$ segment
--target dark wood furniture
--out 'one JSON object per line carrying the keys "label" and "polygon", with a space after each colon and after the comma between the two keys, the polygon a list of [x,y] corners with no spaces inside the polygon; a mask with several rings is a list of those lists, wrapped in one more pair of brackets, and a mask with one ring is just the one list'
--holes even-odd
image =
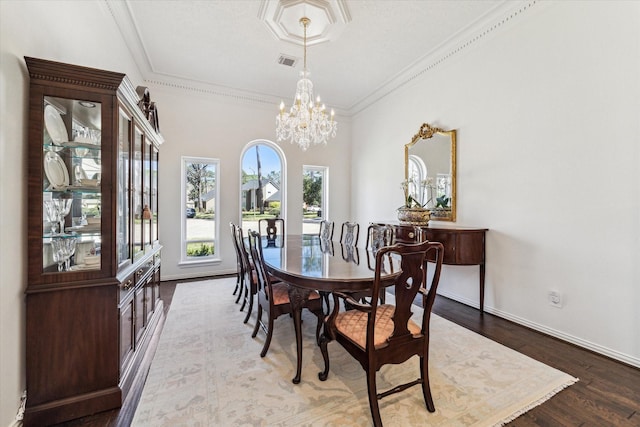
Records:
{"label": "dark wood furniture", "polygon": [[248,252],[242,228],[239,226],[236,227],[235,245],[236,244],[241,258],[243,279],[242,280],[244,284],[242,292],[243,298],[243,301],[239,311],[244,311],[245,305],[247,308],[247,313],[242,323],[247,323],[252,313],[255,296],[258,291],[258,280],[255,265]]}
{"label": "dark wood furniture", "polygon": [[284,235],[284,220],[281,218],[263,218],[258,221],[258,230],[260,235],[265,236],[267,240],[267,244],[271,246],[278,246],[279,244],[277,241],[279,235],[281,239]]}
{"label": "dark wood furniture", "polygon": [[236,276],[236,285],[234,289],[233,295],[237,295],[235,302],[237,304],[242,297],[244,291],[245,283],[245,275],[244,264],[238,241],[238,232],[237,230],[238,226],[232,222],[230,222],[230,228],[232,240],[236,254],[237,267]]}
{"label": "dark wood furniture", "polygon": [[[435,408],[430,388],[428,364],[429,357],[429,327],[431,310],[435,299],[443,258],[443,245],[437,242],[424,242],[415,244],[401,244],[383,247],[376,253],[375,276],[370,304],[363,304],[355,300],[349,295],[338,292],[333,292],[334,308],[326,322],[325,331],[321,340],[321,348],[326,368],[318,375],[321,380],[326,380],[329,372],[329,361],[327,345],[330,340],[336,340],[358,361],[366,372],[370,408],[375,426],[382,426],[378,403],[379,399],[404,390],[415,385],[421,385],[426,406],[430,412],[434,412]],[[416,354],[420,359],[420,378],[397,386],[378,395],[376,384],[376,373],[383,365],[402,363]],[[389,255],[401,258],[402,271],[393,282],[395,304],[378,304],[380,294],[385,293],[387,284],[380,280],[385,259]],[[411,319],[414,301],[418,293],[422,293],[424,309],[420,325]],[[435,260],[435,269],[427,291],[427,271],[430,259]],[[352,308],[341,312],[340,298],[344,300],[344,305]]]}
{"label": "dark wood furniture", "polygon": [[[267,354],[273,334],[274,322],[279,316],[292,313],[292,305],[289,296],[287,283],[280,281],[273,283],[267,270],[264,261],[260,234],[256,232],[251,232],[249,236],[249,245],[252,258],[254,262],[258,285],[257,294],[257,299],[258,309],[256,323],[252,335],[254,339],[261,327],[266,333],[266,338],[260,356],[263,357]],[[324,315],[322,305],[322,301],[317,291],[310,291],[308,299],[303,305],[318,317],[316,332],[316,341],[319,343],[321,329]],[[266,325],[262,320],[263,311],[268,316]],[[267,247],[270,244],[267,238]]]}
{"label": "dark wood furniture", "polygon": [[479,305],[480,313],[484,312],[485,266],[485,242],[487,229],[455,226],[420,226],[393,224],[396,242],[414,242],[425,240],[441,242],[444,246],[444,265],[479,265],[479,293],[480,301]]}
{"label": "dark wood furniture", "polygon": [[[288,235],[285,239],[286,243],[282,248],[263,247],[263,255],[268,272],[273,276],[287,283],[289,295],[292,307],[296,337],[297,357],[297,368],[293,383],[299,383],[301,378],[302,355],[301,312],[308,300],[311,293],[317,291],[332,292],[336,291],[355,292],[370,290],[373,286],[374,270],[368,267],[368,263],[356,262],[360,257],[352,257],[347,262],[342,256],[342,244],[330,241],[325,243],[316,235]],[[399,268],[396,260],[386,259],[387,265],[381,277],[382,282],[386,282],[394,278]],[[361,257],[376,258],[372,252],[364,248],[355,248]],[[334,243],[341,246],[340,250],[327,250],[333,247]]]}
{"label": "dark wood furniture", "polygon": [[[164,140],[138,106],[138,94],[124,74],[25,57],[30,77],[28,152],[28,282],[26,286],[26,375],[27,397],[24,426],[44,426],[121,406],[131,389],[146,377],[153,346],[164,319],[163,304],[160,298],[160,252],[158,220],[158,182],[159,146]],[[67,204],[70,209],[58,215],[53,207]]]}

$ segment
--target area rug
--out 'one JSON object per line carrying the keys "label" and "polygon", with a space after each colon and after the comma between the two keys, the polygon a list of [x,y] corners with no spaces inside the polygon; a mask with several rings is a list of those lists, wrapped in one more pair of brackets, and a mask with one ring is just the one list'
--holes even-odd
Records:
{"label": "area rug", "polygon": [[[303,316],[303,359],[302,382],[296,386],[292,382],[296,365],[294,329],[291,317],[283,316],[276,320],[274,334],[268,354],[263,359],[259,356],[265,337],[261,330],[254,340],[250,336],[255,320],[255,313],[247,324],[242,323],[244,316],[232,295],[235,279],[219,279],[178,284],[160,340],[133,422],[133,426],[371,426],[365,372],[337,343],[329,343],[331,366],[328,381],[320,382],[317,376],[324,366],[321,354],[314,340],[316,318],[305,310]],[[431,328],[430,369],[431,385],[436,412],[428,413],[419,386],[380,400],[381,417],[385,426],[487,426],[502,425],[543,402],[578,380],[572,377],[433,314]],[[385,366],[377,375],[378,389],[383,391],[397,384],[419,378],[418,358],[414,357],[402,365]],[[421,309],[417,306],[413,316],[420,317]]]}

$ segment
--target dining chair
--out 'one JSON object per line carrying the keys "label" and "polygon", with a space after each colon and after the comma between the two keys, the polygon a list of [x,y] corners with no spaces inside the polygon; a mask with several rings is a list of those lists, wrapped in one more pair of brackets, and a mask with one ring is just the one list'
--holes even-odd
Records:
{"label": "dining chair", "polygon": [[[426,242],[414,244],[398,244],[380,248],[376,254],[376,268],[371,300],[371,304],[364,304],[341,292],[333,292],[334,307],[326,322],[325,333],[330,339],[336,341],[353,357],[359,362],[366,373],[370,409],[374,426],[382,426],[378,400],[416,385],[421,385],[424,399],[429,412],[434,412],[435,408],[430,388],[428,367],[429,355],[429,326],[431,313],[441,272],[444,248],[440,242]],[[376,373],[384,364],[400,364],[415,355],[420,357],[420,377],[413,381],[399,385],[381,393],[377,393],[376,380]],[[401,270],[392,283],[395,299],[394,304],[378,304],[380,294],[385,292],[385,286],[381,279],[382,267],[388,255],[399,258]],[[321,380],[326,380],[329,371],[328,344],[329,340],[323,337],[320,344],[325,366],[325,370],[318,375]],[[415,310],[413,302],[419,292],[422,296],[423,312],[418,322],[410,318]],[[429,264],[428,259],[435,259],[435,267],[428,287],[427,268]],[[340,311],[340,299],[350,306],[352,310]]]}
{"label": "dining chair", "polygon": [[367,249],[371,249],[375,253],[379,249],[385,246],[391,245],[393,241],[394,232],[392,227],[386,224],[374,224],[369,225],[367,232],[367,238],[366,245]]}
{"label": "dining chair", "polygon": [[323,240],[331,240],[333,239],[334,229],[334,221],[323,220],[320,222],[319,237]]}
{"label": "dining chair", "polygon": [[[263,357],[267,354],[273,334],[274,322],[279,316],[292,313],[292,308],[289,297],[288,289],[288,285],[282,281],[274,283],[267,271],[260,241],[260,234],[254,231],[249,233],[249,247],[255,266],[257,281],[257,318],[252,337],[255,338],[260,328],[264,330],[266,334],[266,338],[260,356]],[[323,319],[322,302],[317,291],[312,291],[309,296],[306,308],[315,314],[318,319],[316,331],[316,342],[319,343],[320,337],[320,331],[323,324]],[[262,320],[262,313],[266,312],[267,318],[266,325]]]}
{"label": "dining chair", "polygon": [[351,222],[347,221],[347,222],[342,223],[340,240],[339,242],[349,246],[357,246],[359,235],[359,224],[355,222]]}
{"label": "dining chair", "polygon": [[238,246],[237,235],[237,225],[232,222],[229,222],[233,245],[236,253],[237,269],[237,276],[236,285],[232,294],[237,296],[235,303],[238,303],[243,293],[244,284],[245,276],[244,264],[242,259],[242,255]]}
{"label": "dining chair", "polygon": [[265,236],[267,241],[267,247],[276,247],[276,241],[279,235],[281,237],[282,245],[284,244],[284,220],[281,218],[263,218],[258,221],[258,231],[261,236]]}
{"label": "dining chair", "polygon": [[243,265],[244,275],[243,302],[239,311],[243,311],[245,307],[248,304],[246,315],[242,323],[247,323],[252,313],[254,301],[254,297],[257,293],[257,277],[255,268],[255,264],[249,256],[244,240],[243,230],[240,226],[236,226],[236,244],[238,247]]}

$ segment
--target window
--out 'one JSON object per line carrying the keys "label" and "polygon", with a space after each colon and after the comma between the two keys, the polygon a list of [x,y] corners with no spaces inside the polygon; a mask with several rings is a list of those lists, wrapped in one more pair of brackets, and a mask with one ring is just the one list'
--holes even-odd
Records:
{"label": "window", "polygon": [[269,141],[261,140],[250,143],[245,150],[241,162],[241,207],[242,217],[241,226],[246,237],[248,230],[258,231],[258,220],[264,218],[283,218],[285,210],[282,201],[285,200],[284,193],[284,178],[283,173],[284,155],[278,146]]}
{"label": "window", "polygon": [[328,182],[328,168],[320,166],[305,166],[303,168],[303,230],[303,234],[318,234],[321,220],[327,218],[328,212],[327,194]]}
{"label": "window", "polygon": [[218,253],[219,243],[219,225],[216,220],[216,214],[219,210],[219,190],[220,186],[219,179],[219,159],[182,157],[182,199],[185,204],[180,206],[182,222],[181,245],[181,261],[186,263],[195,262],[208,262],[221,259]]}

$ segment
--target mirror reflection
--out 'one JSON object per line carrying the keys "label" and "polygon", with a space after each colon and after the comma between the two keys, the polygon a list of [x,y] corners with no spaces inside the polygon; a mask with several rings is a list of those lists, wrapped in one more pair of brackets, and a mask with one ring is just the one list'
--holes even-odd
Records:
{"label": "mirror reflection", "polygon": [[417,134],[413,136],[411,142],[405,145],[405,178],[409,184],[409,193],[420,205],[430,210],[432,220],[455,221],[456,217],[456,130],[446,130],[424,123]]}

